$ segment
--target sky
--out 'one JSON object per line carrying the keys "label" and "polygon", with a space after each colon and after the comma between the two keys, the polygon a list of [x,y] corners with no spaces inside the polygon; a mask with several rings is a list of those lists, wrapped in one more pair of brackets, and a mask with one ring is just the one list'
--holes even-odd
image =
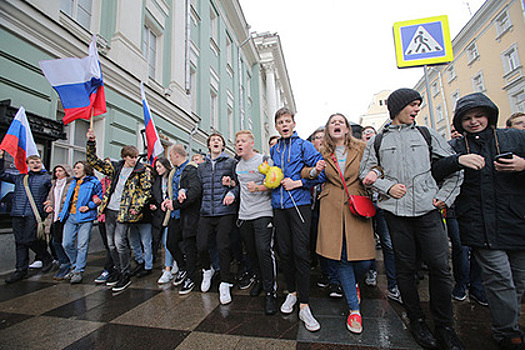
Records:
{"label": "sky", "polygon": [[371,0],[367,1],[345,0],[239,0],[247,22],[251,26],[250,30],[257,33],[270,32],[279,34],[296,105],[296,129],[301,137],[306,138],[319,126],[324,125],[329,115],[338,112],[347,116],[350,121],[358,122],[361,115],[365,114],[374,94],[386,89],[393,90],[402,87],[413,87],[423,75],[423,67],[398,69],[396,64],[392,26],[396,22],[443,15],[448,15],[451,38],[455,37],[472,16],[483,4],[483,0]]}

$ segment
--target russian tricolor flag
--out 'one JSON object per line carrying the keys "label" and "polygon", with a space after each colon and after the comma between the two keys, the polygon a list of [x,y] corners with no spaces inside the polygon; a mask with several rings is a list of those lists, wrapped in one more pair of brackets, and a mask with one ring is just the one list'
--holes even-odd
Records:
{"label": "russian tricolor flag", "polygon": [[26,157],[33,155],[39,155],[36,145],[33,138],[24,108],[20,107],[5,136],[0,145],[0,148],[10,154],[15,159],[15,165],[19,172],[25,174],[28,170],[26,162]]}
{"label": "russian tricolor flag", "polygon": [[77,119],[90,119],[92,110],[94,116],[106,113],[106,104],[103,81],[96,44],[95,35],[89,47],[89,56],[82,58],[69,58],[52,60],[40,61],[39,64],[46,78],[57,92],[59,96],[65,111],[65,115],[63,119],[65,125]]}
{"label": "russian tricolor flag", "polygon": [[153,164],[154,160],[160,155],[164,153],[164,148],[162,145],[149,109],[144,90],[143,83],[141,81],[141,92],[145,122],[145,129],[147,148],[147,158],[149,163]]}

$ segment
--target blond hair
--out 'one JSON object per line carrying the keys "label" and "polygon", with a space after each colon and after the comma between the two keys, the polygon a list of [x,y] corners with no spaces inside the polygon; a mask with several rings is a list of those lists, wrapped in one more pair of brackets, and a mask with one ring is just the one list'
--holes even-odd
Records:
{"label": "blond hair", "polygon": [[236,140],[238,136],[242,135],[246,135],[254,141],[254,137],[253,133],[249,130],[240,130],[235,134],[235,138]]}

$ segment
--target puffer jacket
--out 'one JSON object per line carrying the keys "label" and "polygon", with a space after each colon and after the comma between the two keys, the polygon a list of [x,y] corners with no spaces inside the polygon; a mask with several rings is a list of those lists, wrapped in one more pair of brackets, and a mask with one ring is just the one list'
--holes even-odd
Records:
{"label": "puffer jacket", "polygon": [[[103,195],[102,187],[100,181],[94,176],[86,176],[80,185],[77,199],[75,216],[76,214],[76,223],[82,223],[92,221],[97,218],[97,205],[94,203],[93,198],[96,194],[100,199]],[[65,202],[59,216],[59,220],[65,223],[69,215],[72,204],[73,197],[78,180],[75,177],[71,182],[68,190]],[[82,206],[88,206],[90,210],[81,213],[78,209]]]}
{"label": "puffer jacket", "polygon": [[[465,179],[455,205],[456,216],[460,226],[460,232],[462,244],[474,247],[480,247],[492,249],[517,250],[525,249],[525,171],[517,172],[502,172],[496,171],[493,163],[498,151],[497,143],[499,147],[499,153],[511,152],[518,157],[525,158],[525,131],[513,129],[495,129],[497,124],[498,110],[492,101],[484,95],[478,93],[465,96],[457,101],[454,124],[458,130],[464,131],[461,125],[461,119],[469,109],[480,107],[486,108],[488,113],[489,125],[485,130],[474,134],[468,133],[462,138],[451,141],[452,146],[459,155],[471,153],[478,154],[485,158],[485,167],[480,170],[465,169]],[[449,171],[453,171],[461,166],[457,163],[451,163],[456,164],[456,168],[452,167]]]}
{"label": "puffer jacket", "polygon": [[[142,212],[144,207],[149,200],[151,193],[151,177],[143,165],[137,162],[134,169],[126,181],[122,195],[119,212],[117,216],[117,222],[124,223],[134,223],[139,222],[142,218]],[[103,197],[99,210],[102,215],[105,211],[107,206],[113,193],[122,168],[124,164],[124,160],[109,164],[96,156],[96,142],[88,140],[86,144],[87,157],[87,161],[92,165],[94,169],[109,177],[111,181]],[[135,210],[139,214],[131,214],[131,210]]]}
{"label": "puffer jacket", "polygon": [[318,161],[323,159],[321,154],[315,148],[311,142],[301,139],[295,131],[292,136],[286,139],[280,138],[277,143],[270,149],[270,154],[275,166],[279,167],[282,171],[285,178],[289,178],[293,180],[301,180],[304,186],[288,191],[286,191],[282,185],[272,190],[272,207],[275,209],[287,209],[302,205],[311,205],[311,188],[321,182],[319,178],[311,179],[301,178],[301,170],[306,167],[314,167]]}
{"label": "puffer jacket", "polygon": [[[378,207],[398,216],[407,217],[418,217],[436,209],[432,203],[434,198],[442,201],[449,207],[453,204],[456,197],[459,193],[459,187],[462,182],[463,176],[462,172],[456,172],[448,176],[439,187],[431,173],[431,160],[443,158],[454,154],[450,146],[434,129],[429,129],[431,136],[431,149],[420,132],[414,124],[389,125],[384,128],[382,140],[379,150],[380,163],[378,161],[374,147],[375,136],[367,143],[360,167],[360,179],[363,180],[369,171],[380,164],[384,171],[384,178],[378,178],[372,187],[379,192]],[[394,184],[405,184],[407,191],[401,199],[396,199],[387,194]]]}
{"label": "puffer jacket", "polygon": [[[11,215],[11,216],[18,217],[23,217],[34,216],[34,214],[29,200],[26,193],[23,180],[26,174],[14,174],[4,170],[4,159],[0,159],[0,180],[15,184]],[[36,172],[29,171],[27,175],[29,175],[28,184],[42,221],[46,217],[43,204],[46,199],[51,187],[51,175],[44,169],[40,170],[42,171]]]}
{"label": "puffer jacket", "polygon": [[[210,155],[207,155],[204,162],[198,165],[198,174],[202,189],[202,200],[200,210],[200,216],[221,216],[236,213],[236,207],[235,202],[228,206],[224,205],[223,201],[226,195],[230,192],[234,195],[237,202],[239,197],[239,188],[235,170],[237,161],[223,153],[215,159],[215,165],[213,168]],[[230,187],[222,185],[222,177],[228,176],[235,181],[235,187]]]}

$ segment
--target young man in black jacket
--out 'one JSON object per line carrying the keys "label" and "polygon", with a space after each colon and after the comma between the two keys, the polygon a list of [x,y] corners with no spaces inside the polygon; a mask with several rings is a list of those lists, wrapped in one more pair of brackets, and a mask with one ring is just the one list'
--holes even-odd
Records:
{"label": "young man in black jacket", "polygon": [[197,255],[196,240],[200,206],[201,194],[201,186],[198,176],[197,165],[193,162],[189,162],[186,157],[187,153],[183,146],[179,144],[174,144],[170,150],[170,159],[174,167],[171,171],[168,181],[168,193],[170,198],[165,200],[162,205],[163,209],[166,208],[171,211],[171,217],[169,221],[167,244],[168,249],[177,262],[180,270],[178,275],[174,281],[174,285],[182,284],[178,294],[184,295],[189,293],[195,288],[195,271]]}
{"label": "young man in black jacket", "polygon": [[460,226],[461,243],[471,247],[474,255],[481,267],[483,281],[493,321],[494,337],[502,349],[525,349],[522,332],[519,327],[521,301],[525,288],[525,131],[513,129],[497,129],[498,108],[488,97],[481,93],[475,93],[463,97],[457,101],[454,118],[454,127],[465,136],[454,140],[450,143],[458,154],[439,161],[435,167],[434,175],[439,178],[459,169],[464,169],[464,181],[455,204],[456,216]]}

